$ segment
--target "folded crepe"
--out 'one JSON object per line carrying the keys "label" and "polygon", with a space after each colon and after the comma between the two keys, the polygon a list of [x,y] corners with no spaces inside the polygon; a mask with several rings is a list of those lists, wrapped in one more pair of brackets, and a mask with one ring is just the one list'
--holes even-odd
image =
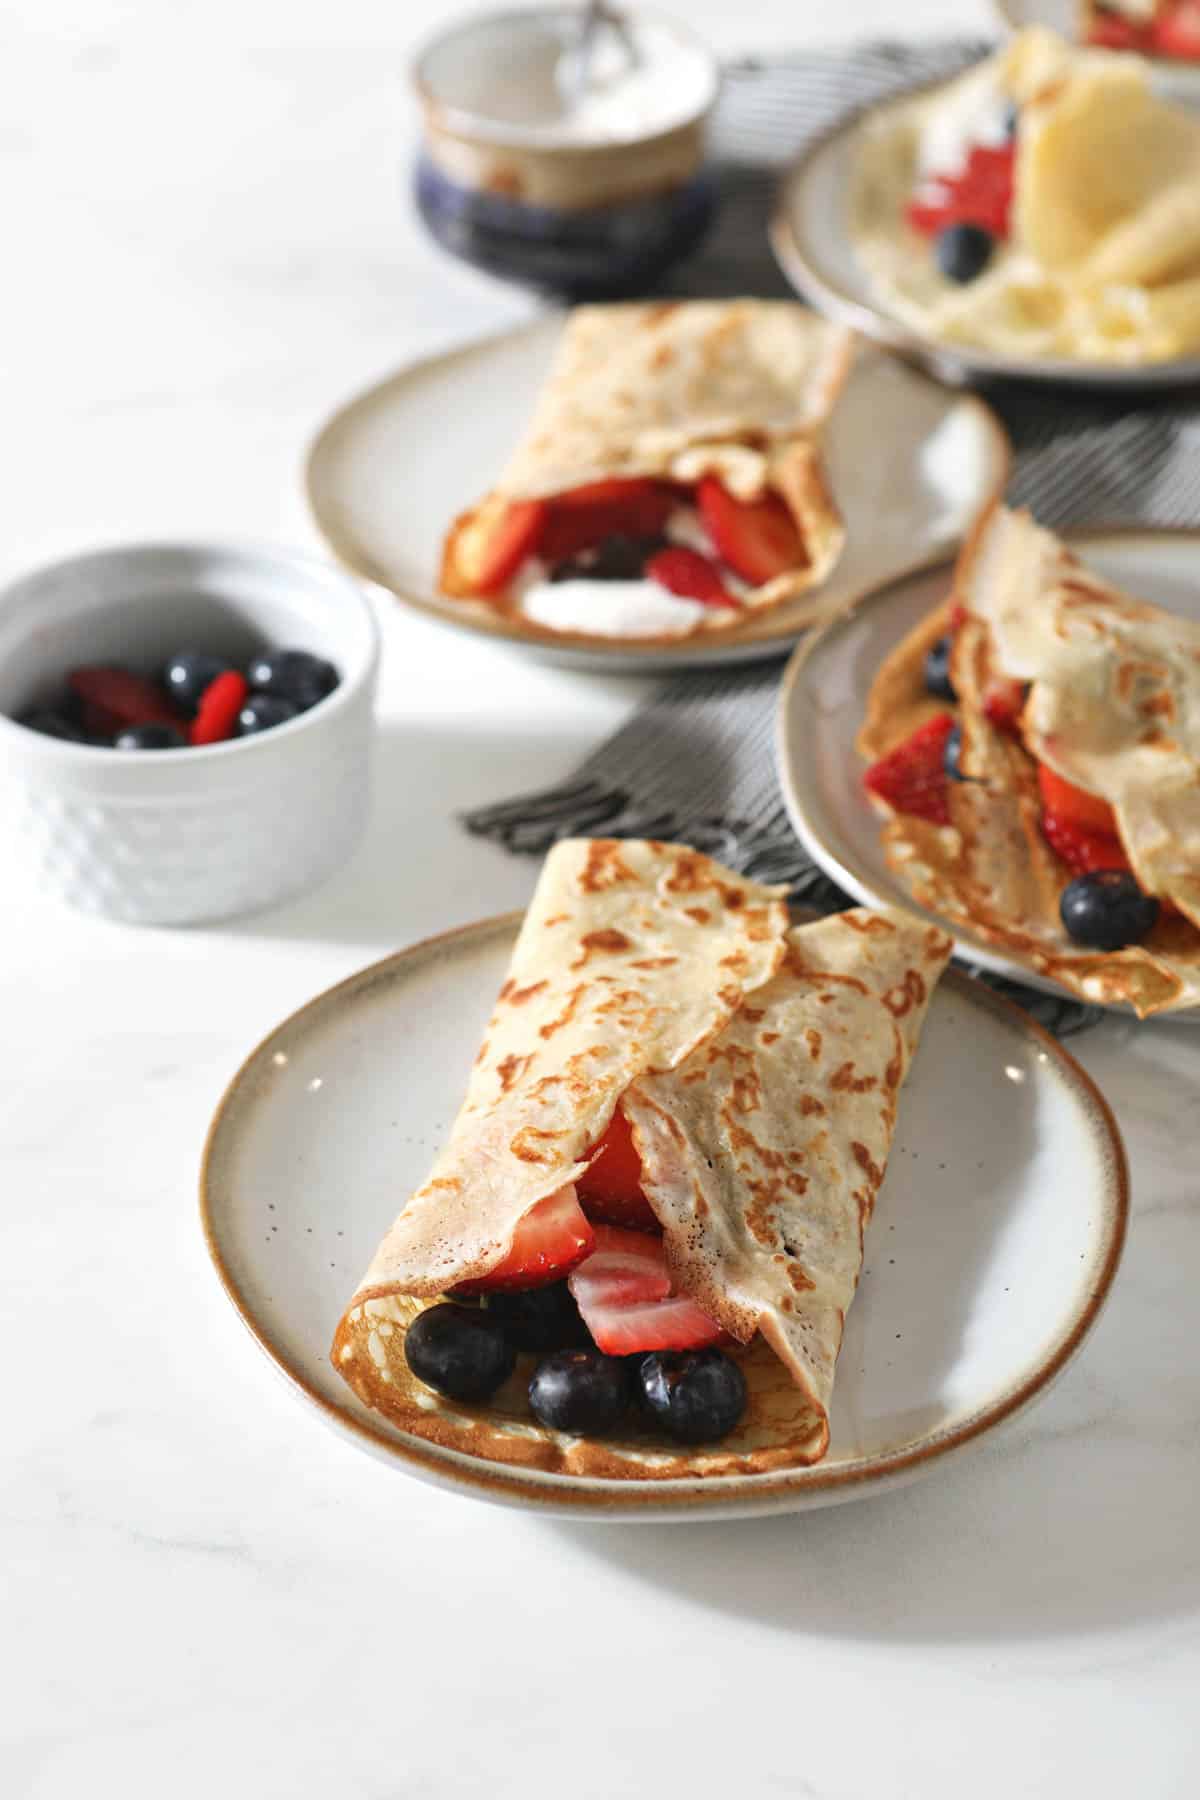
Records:
{"label": "folded crepe", "polygon": [[[883,834],[888,859],[920,902],[1090,1001],[1129,1003],[1141,1016],[1200,1004],[1200,624],[1129,596],[1083,566],[1072,552],[1026,513],[998,508],[986,515],[960,558],[952,596],[966,614],[956,633],[951,668],[962,730],[961,768],[970,780],[949,784],[950,827],[891,812]],[[1093,952],[1075,945],[1061,925],[1058,900],[1071,875],[1041,834],[1037,763],[1109,803],[1122,847],[1140,886],[1166,904],[1157,924],[1143,942],[1117,952]],[[948,605],[923,622],[886,660],[873,685],[858,749],[874,761],[946,705],[924,691],[924,654],[947,629]],[[991,723],[984,697],[997,677],[1029,684],[1016,736]]]}
{"label": "folded crepe", "polygon": [[[820,584],[836,562],[845,539],[842,522],[823,472],[819,439],[850,366],[853,335],[815,316],[797,303],[735,300],[580,306],[570,314],[526,433],[488,496],[454,521],[443,550],[440,586],[451,597],[477,594],[476,568],[494,531],[512,502],[545,499],[614,478],[650,477],[690,485],[715,474],[737,500],[752,501],[771,491],[782,498],[800,531],[805,563],[739,595],[750,609],[773,605]],[[730,623],[738,614],[714,608],[711,624]]]}
{"label": "folded crepe", "polygon": [[[950,939],[906,915],[854,912],[789,931],[781,890],[762,887],[679,845],[597,840],[564,842],[549,855],[447,1146],[388,1232],[337,1327],[331,1360],[362,1400],[414,1434],[480,1455],[547,1468],[639,1478],[785,1466],[816,1461],[827,1448],[829,1398],[844,1319],[861,1271],[863,1234],[886,1166],[899,1089],[913,1055],[930,993],[949,955]],[[534,1424],[516,1378],[484,1408],[463,1407],[424,1388],[406,1368],[403,1329],[430,1298],[503,1262],[524,1214],[582,1173],[619,1104],[630,1122],[677,1291],[691,1296],[738,1342],[751,1400],[741,1426],[720,1445],[683,1454],[640,1439],[601,1442],[561,1437]]]}

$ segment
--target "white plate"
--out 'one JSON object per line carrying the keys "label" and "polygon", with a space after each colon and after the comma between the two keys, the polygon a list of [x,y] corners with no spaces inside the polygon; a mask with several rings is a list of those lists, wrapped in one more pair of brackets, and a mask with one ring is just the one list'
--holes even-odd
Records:
{"label": "white plate", "polygon": [[[794,287],[830,318],[846,323],[878,342],[918,358],[942,378],[953,381],[1005,377],[1123,390],[1175,387],[1200,380],[1200,355],[1130,369],[1057,358],[1031,358],[945,342],[923,333],[888,311],[853,247],[850,202],[862,138],[870,120],[879,118],[881,107],[871,107],[848,118],[817,140],[782,179],[769,230],[777,260]],[[886,107],[906,105],[910,95],[886,102]]]}
{"label": "white plate", "polygon": [[[898,903],[920,912],[902,881],[889,869],[881,843],[880,822],[862,790],[863,764],[854,747],[874,677],[884,658],[948,592],[953,567],[949,563],[881,590],[809,638],[788,664],[777,708],[776,754],[783,794],[793,826],[812,858],[848,893],[869,906]],[[1100,574],[1142,597],[1200,621],[1200,530],[1088,529],[1061,534]],[[955,935],[958,952],[977,966],[1060,996],[1069,990],[1030,970],[950,922],[938,920]],[[1172,1018],[1200,1018],[1193,1010]]]}
{"label": "white plate", "polygon": [[633,1482],[524,1471],[425,1443],[363,1408],[334,1371],[327,1353],[336,1321],[401,1200],[423,1177],[456,1111],[495,994],[504,976],[520,919],[512,914],[431,940],[384,960],[309,1003],[267,1038],[237,1074],[213,1121],[202,1179],[202,1211],[211,1252],[227,1292],[255,1337],[315,1411],[358,1443],[414,1473],[495,1501],[609,1517],[686,1517],[796,1510],[880,1492],[936,1467],[1036,1397],[1076,1351],[1105,1297],[1119,1258],[1129,1204],[1123,1150],[1108,1108],[1075,1062],[1019,1011],[961,975],[950,973],[935,994],[912,1076],[903,1093],[890,1167],[867,1239],[866,1267],[839,1361],[829,1455],[818,1467],[770,1474]]}
{"label": "white plate", "polygon": [[[1034,25],[1048,26],[1070,42],[1076,40],[1080,19],[1079,0],[995,0],[995,9],[1001,20],[1015,31]],[[1147,58],[1153,71],[1155,84],[1163,93],[1191,104],[1200,104],[1200,64],[1165,58]]]}
{"label": "white plate", "polygon": [[[446,600],[436,590],[443,534],[456,514],[486,493],[524,429],[562,326],[561,315],[548,315],[535,323],[413,365],[353,400],[325,425],[308,453],[307,494],[317,525],[342,561],[404,602],[451,625],[511,641],[550,661],[570,666],[638,671],[747,662],[780,655],[796,641],[809,600],[782,606],[718,635],[670,643],[552,633],[503,617],[487,604]],[[850,377],[827,433],[827,458],[833,491],[848,523],[848,546],[820,598],[831,612],[875,585],[942,557],[1007,480],[1010,447],[993,414],[975,398],[952,394],[880,352],[867,350]]]}

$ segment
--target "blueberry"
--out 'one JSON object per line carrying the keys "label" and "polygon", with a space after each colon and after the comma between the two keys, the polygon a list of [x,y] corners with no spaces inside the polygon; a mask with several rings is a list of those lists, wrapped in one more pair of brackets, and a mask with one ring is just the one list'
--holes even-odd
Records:
{"label": "blueberry", "polygon": [[66,741],[84,743],[88,741],[87,733],[60,712],[52,708],[34,708],[18,716],[16,722],[38,733]]}
{"label": "blueberry", "polygon": [[188,714],[194,714],[205,691],[218,676],[234,666],[227,660],[202,651],[183,650],[170,657],[164,666],[162,678],[163,685],[171,699]]}
{"label": "blueberry", "polygon": [[408,1328],[405,1340],[405,1353],[410,1369],[422,1382],[449,1397],[464,1401],[483,1400],[495,1392],[513,1371],[516,1356],[501,1327],[481,1309],[441,1303],[420,1313]]}
{"label": "blueberry", "polygon": [[683,1442],[696,1444],[714,1441],[729,1433],[742,1417],[747,1398],[746,1384],[740,1368],[720,1351],[712,1348],[695,1351],[675,1352],[654,1351],[643,1358],[638,1372],[642,1396],[652,1416],[670,1435]]}
{"label": "blueberry", "polygon": [[1070,882],[1061,895],[1060,914],[1065,929],[1075,942],[1086,947],[1106,951],[1118,950],[1143,939],[1155,924],[1159,911],[1158,900],[1142,892],[1132,874],[1118,870],[1102,870],[1081,875]]}
{"label": "blueberry", "polygon": [[660,537],[637,537],[614,535],[603,540],[599,546],[586,550],[556,566],[548,577],[553,582],[580,579],[604,581],[636,580],[641,578],[646,563],[666,542]]}
{"label": "blueberry", "polygon": [[252,735],[271,729],[296,717],[300,709],[291,701],[270,694],[254,693],[249,696],[238,715],[236,730],[238,736]]}
{"label": "blueberry", "polygon": [[251,689],[290,701],[300,712],[309,709],[335,689],[340,679],[336,668],[328,661],[303,650],[279,650],[257,656],[247,665],[246,674]]}
{"label": "blueberry", "polygon": [[487,1315],[501,1324],[510,1342],[519,1350],[542,1351],[589,1345],[590,1336],[564,1280],[540,1288],[509,1293],[497,1292],[487,1295],[486,1307]]}
{"label": "blueberry", "polygon": [[980,226],[966,223],[959,223],[945,227],[935,239],[934,253],[939,269],[947,279],[961,285],[971,282],[981,274],[991,259],[995,241],[990,233]]}
{"label": "blueberry", "polygon": [[182,733],[175,726],[159,723],[146,723],[125,728],[114,738],[113,747],[119,750],[138,751],[168,750],[185,747],[187,741]]}
{"label": "blueberry", "polygon": [[602,1435],[615,1427],[626,1410],[630,1395],[629,1369],[625,1359],[606,1355],[597,1349],[562,1349],[540,1360],[529,1385],[529,1403],[536,1419],[548,1428],[579,1435]]}
{"label": "blueberry", "polygon": [[924,661],[924,679],[926,691],[931,695],[952,701],[957,698],[950,676],[950,663],[953,644],[953,637],[948,634],[938,640],[926,654]]}
{"label": "blueberry", "polygon": [[943,752],[943,769],[948,778],[958,783],[970,780],[961,770],[962,732],[960,725],[955,724],[947,737]]}
{"label": "blueberry", "polygon": [[1004,119],[1004,126],[1006,137],[1010,139],[1015,136],[1018,128],[1020,113],[1018,105],[1014,102],[1010,102],[1006,108]]}

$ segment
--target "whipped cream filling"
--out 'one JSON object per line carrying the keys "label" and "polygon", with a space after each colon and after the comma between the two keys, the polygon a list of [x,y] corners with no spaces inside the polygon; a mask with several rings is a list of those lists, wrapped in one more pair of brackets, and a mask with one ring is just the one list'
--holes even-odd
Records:
{"label": "whipped cream filling", "polygon": [[1010,101],[993,66],[985,64],[976,74],[955,85],[943,102],[932,108],[919,133],[916,155],[919,197],[928,199],[927,185],[940,176],[957,176],[965,170],[971,147],[1001,148],[1008,140],[1008,112]]}
{"label": "whipped cream filling", "polygon": [[[550,581],[548,566],[537,558],[528,558],[511,587],[521,615],[549,630],[618,636],[682,635],[696,629],[714,609],[675,593],[646,578],[625,580],[589,579],[585,574],[568,580]],[[680,506],[667,519],[663,533],[668,542],[695,550],[706,557],[715,558],[715,549],[697,509]],[[724,567],[721,579],[729,592],[739,597],[751,590]]]}

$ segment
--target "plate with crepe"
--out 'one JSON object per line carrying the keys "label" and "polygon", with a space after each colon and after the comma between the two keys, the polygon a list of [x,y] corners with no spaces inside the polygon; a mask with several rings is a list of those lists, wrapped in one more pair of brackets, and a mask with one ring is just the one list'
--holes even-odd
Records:
{"label": "plate with crepe", "polygon": [[320,996],[270,1034],[234,1079],[211,1127],[202,1176],[202,1219],[221,1282],[259,1344],[321,1418],[402,1470],[481,1498],[560,1514],[675,1519],[795,1510],[878,1493],[946,1465],[1038,1397],[1080,1347],[1117,1270],[1129,1203],[1123,1150],[1105,1101],[1068,1054],[1010,1003],[946,967],[950,938],[910,912],[858,910],[821,920],[792,918],[782,897],[685,847],[646,840],[569,840],[549,853],[528,912],[485,921],[400,952]]}
{"label": "plate with crepe", "polygon": [[1160,91],[1143,57],[1077,48],[1036,25],[960,76],[868,109],[820,139],[783,181],[771,231],[777,256],[794,284],[828,316],[958,378],[1006,376],[1112,387],[1177,386],[1200,379],[1200,116],[1176,96]]}
{"label": "plate with crepe", "polygon": [[995,972],[1088,1002],[1155,1015],[1200,1016],[1200,704],[1200,598],[1194,577],[1200,533],[1184,530],[1080,531],[1057,538],[1027,514],[997,507],[982,520],[956,564],[892,586],[810,641],[785,675],[778,714],[778,757],[789,814],[809,852],[847,891],[869,904],[917,904],[954,934],[961,955]]}
{"label": "plate with crepe", "polygon": [[316,522],[340,560],[420,613],[570,666],[634,670],[744,662],[781,654],[814,619],[836,611],[873,585],[944,555],[1008,478],[1008,441],[991,412],[975,397],[953,394],[793,302],[740,300],[586,306],[418,363],[349,402],[320,432],[307,459],[307,491]]}

